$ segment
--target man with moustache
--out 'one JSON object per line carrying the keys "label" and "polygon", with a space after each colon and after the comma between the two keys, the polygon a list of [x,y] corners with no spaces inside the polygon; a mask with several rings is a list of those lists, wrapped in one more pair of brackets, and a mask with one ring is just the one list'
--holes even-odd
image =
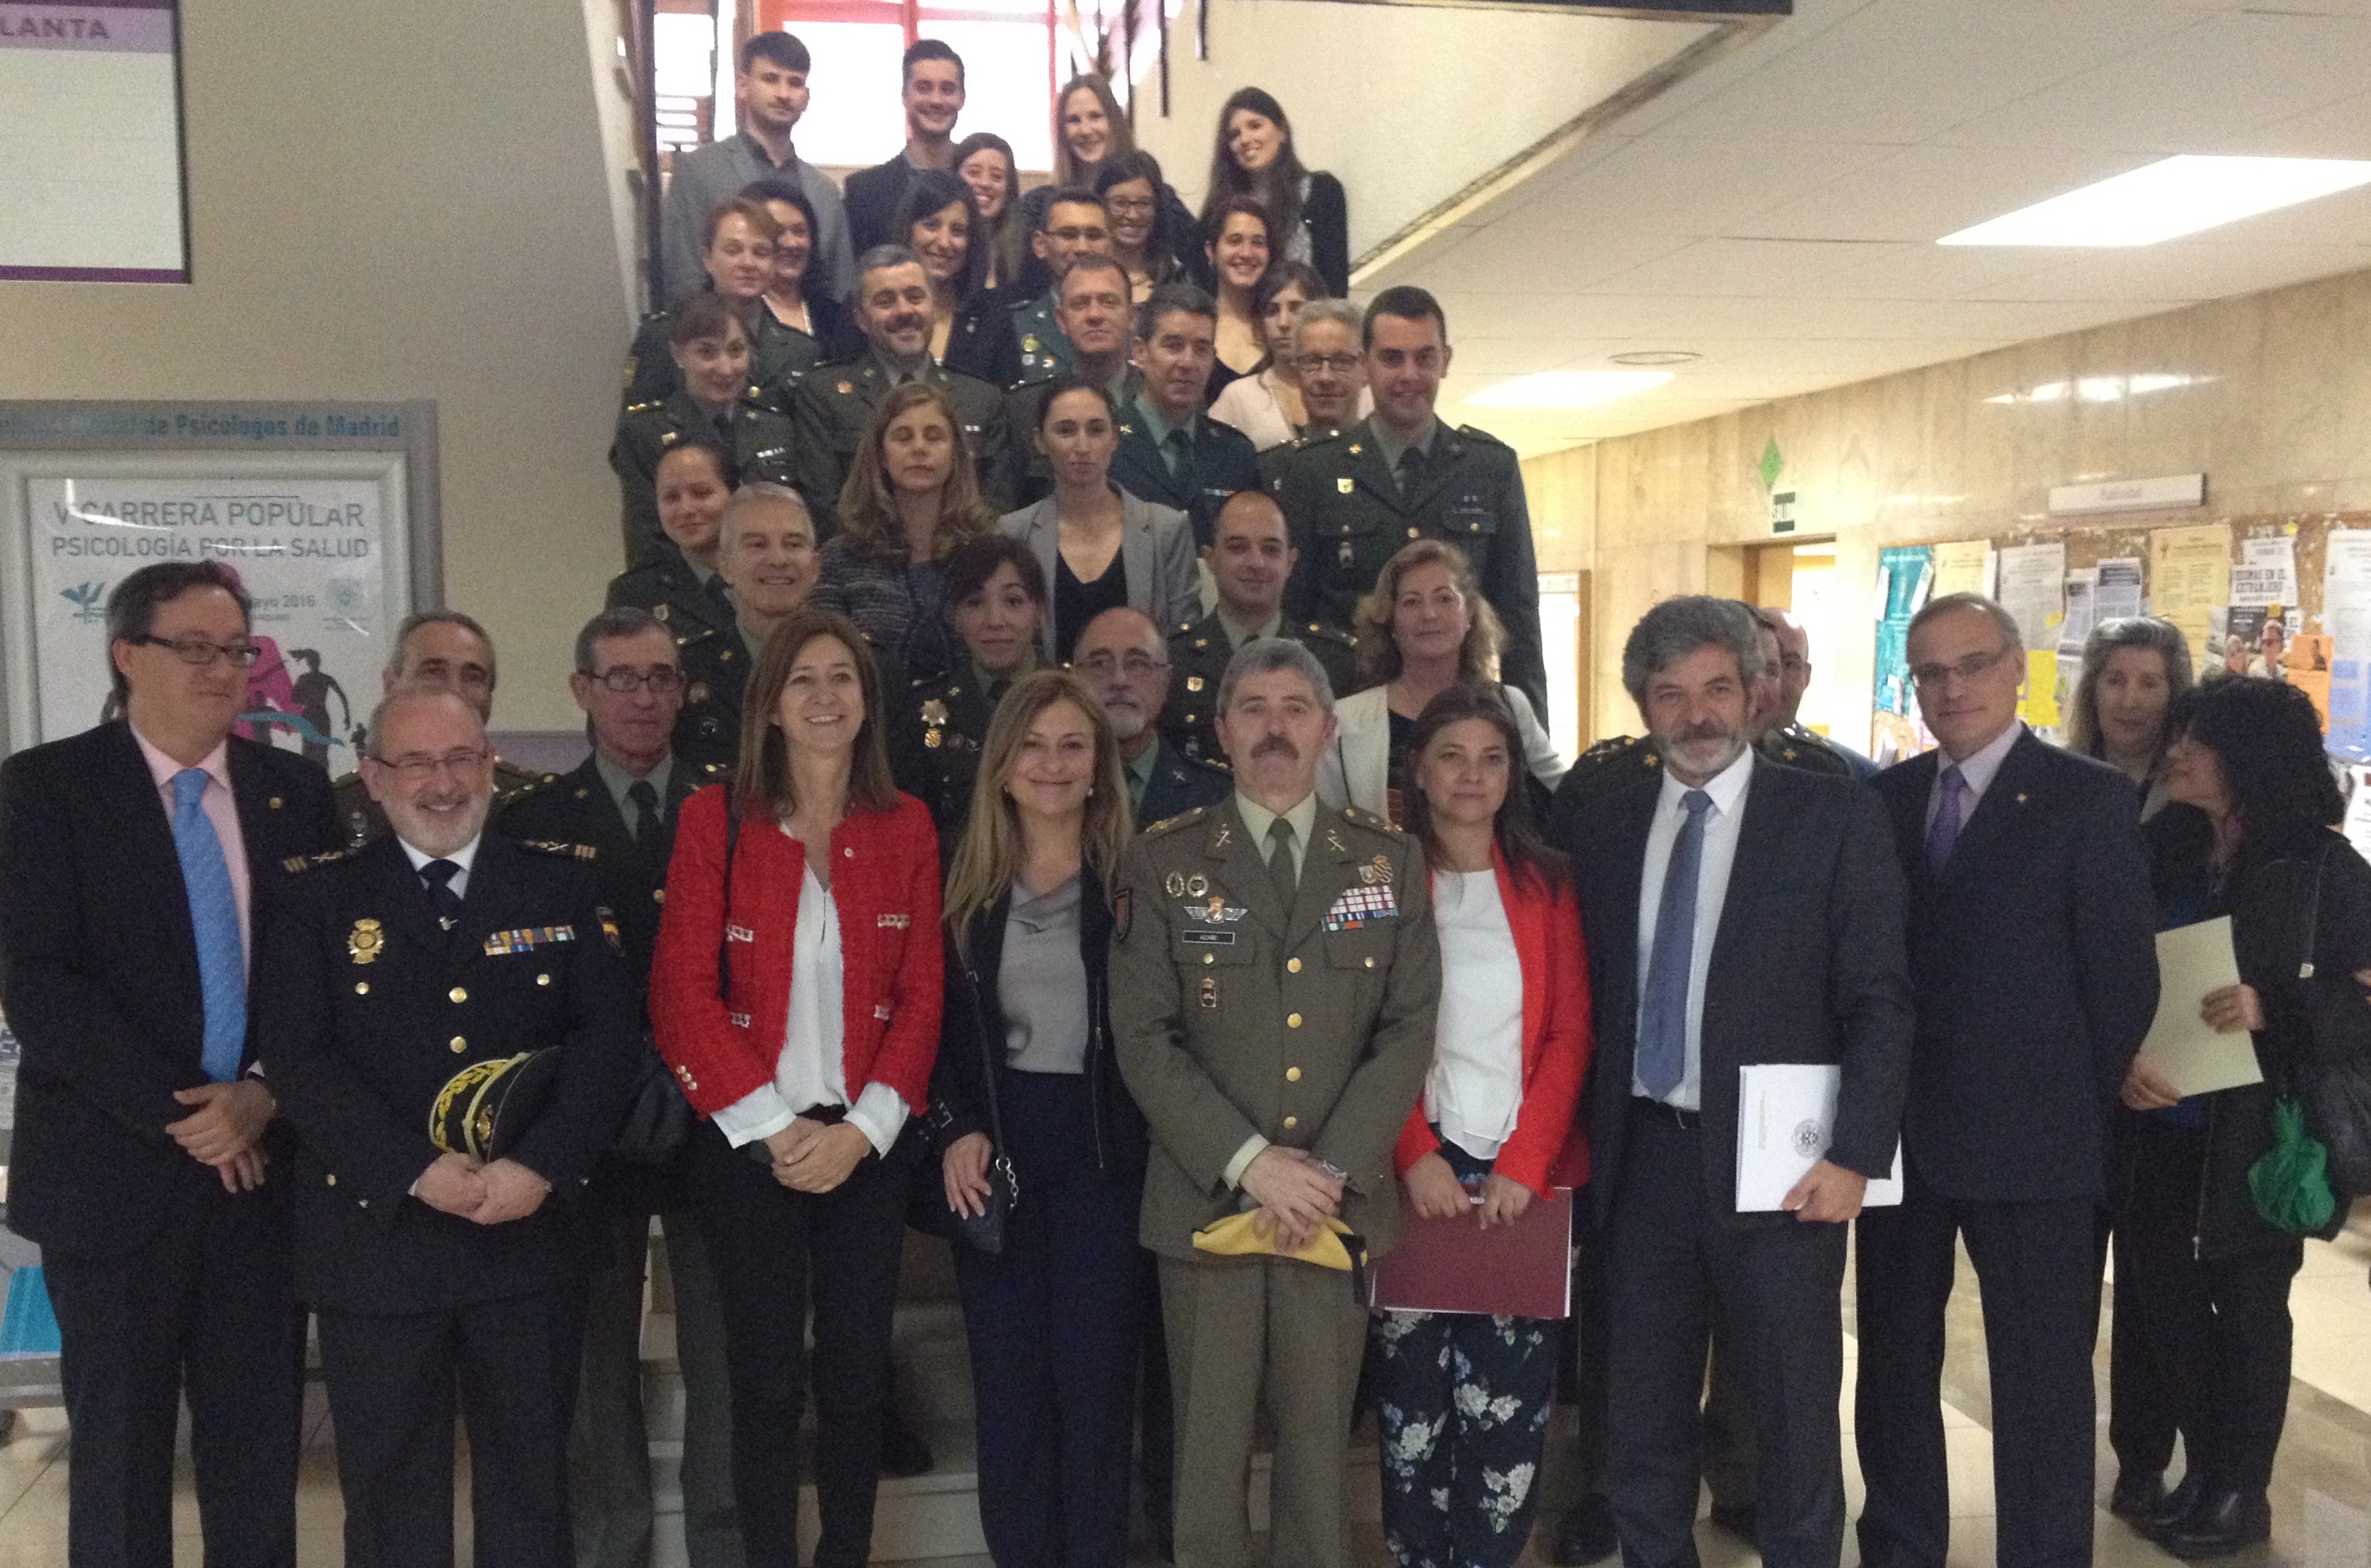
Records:
{"label": "man with moustache", "polygon": [[680,658],[685,682],[681,711],[673,730],[676,755],[698,774],[728,773],[737,762],[746,678],[769,632],[804,605],[817,580],[820,563],[815,528],[805,501],[794,490],[763,482],[742,486],[727,502],[720,525],[716,572],[731,591],[735,623],[730,632],[705,631],[680,643]]}
{"label": "man with moustache", "polygon": [[792,408],[797,440],[797,486],[816,523],[818,544],[837,531],[836,510],[843,483],[862,445],[874,411],[897,386],[916,380],[941,389],[954,408],[974,464],[982,502],[993,511],[1007,511],[1014,504],[1012,457],[1001,390],[970,375],[943,369],[930,353],[935,307],[928,278],[919,258],[903,245],[881,245],[861,257],[853,313],[867,349],[851,358],[820,363],[801,383]]}
{"label": "man with moustache", "polygon": [[449,689],[398,687],[374,713],[364,776],[394,832],[363,849],[298,860],[267,949],[262,1009],[267,1068],[302,1141],[294,1170],[297,1288],[318,1316],[323,1368],[337,1431],[347,1561],[390,1568],[448,1568],[453,1561],[453,1419],[457,1401],[469,1431],[476,1562],[561,1568],[573,1562],[565,1475],[566,1439],[578,1362],[578,1245],[565,1209],[618,1128],[637,1049],[634,1004],[615,915],[601,904],[585,851],[573,845],[518,843],[484,831],[492,804],[492,760],[477,709]]}
{"label": "man with moustache", "polygon": [[[1392,1152],[1431,1060],[1440,963],[1422,855],[1413,841],[1363,811],[1324,807],[1315,794],[1318,758],[1334,736],[1333,696],[1321,665],[1299,643],[1267,638],[1248,642],[1231,662],[1220,695],[1219,734],[1233,764],[1233,794],[1144,833],[1126,856],[1112,967],[1112,1019],[1122,1075],[1153,1134],[1139,1239],[1156,1253],[1176,1406],[1175,1562],[1179,1568],[1235,1568],[1250,1559],[1245,1489],[1257,1409],[1264,1401],[1276,1429],[1271,1513],[1274,1561],[1301,1568],[1348,1568],[1345,1460],[1367,1320],[1349,1274],[1288,1256],[1343,1225],[1379,1254],[1395,1239],[1399,1211]],[[1197,1232],[1243,1215],[1267,1250],[1221,1255],[1196,1248]]]}
{"label": "man with moustache", "polygon": [[[1075,257],[1054,289],[1052,319],[1070,342],[1074,373],[1105,389],[1116,408],[1125,406],[1132,397],[1136,373],[1129,358],[1129,333],[1133,312],[1127,272],[1117,260],[1106,254],[1086,253]],[[1054,483],[1047,461],[1034,443],[1042,408],[1061,372],[1049,370],[1007,393],[1007,425],[1017,448],[1012,467],[1020,488],[1017,504],[1027,507],[1050,492]]]}
{"label": "man with moustache", "polygon": [[1185,698],[1164,717],[1163,729],[1180,752],[1197,762],[1224,765],[1213,721],[1217,689],[1228,661],[1243,643],[1262,637],[1284,637],[1300,643],[1315,654],[1337,694],[1354,691],[1361,685],[1355,643],[1347,633],[1314,621],[1285,622],[1282,613],[1283,597],[1297,562],[1280,506],[1263,490],[1245,490],[1230,497],[1218,512],[1212,541],[1203,557],[1217,588],[1218,602],[1211,613],[1171,631],[1168,647]]}
{"label": "man with moustache", "polygon": [[1207,416],[1207,387],[1215,361],[1216,303],[1194,284],[1180,282],[1159,285],[1136,313],[1132,350],[1139,378],[1135,398],[1119,409],[1119,440],[1110,468],[1112,481],[1136,497],[1186,513],[1200,548],[1211,545],[1218,509],[1231,495],[1260,489],[1256,449],[1240,431]]}

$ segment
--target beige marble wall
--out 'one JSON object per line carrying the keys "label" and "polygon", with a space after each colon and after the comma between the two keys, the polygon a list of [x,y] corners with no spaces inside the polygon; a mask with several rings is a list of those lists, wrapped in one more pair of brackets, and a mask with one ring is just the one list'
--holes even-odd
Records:
{"label": "beige marble wall", "polygon": [[[1882,545],[1982,536],[2047,523],[2047,492],[2053,485],[2204,471],[2208,505],[2152,519],[2119,514],[2114,524],[2371,507],[2371,270],[2054,338],[1595,445],[1593,495],[1575,495],[1579,455],[1562,453],[1526,463],[1544,571],[1587,569],[1593,573],[1592,647],[1599,729],[1614,733],[1632,717],[1618,683],[1618,650],[1636,617],[1673,593],[1733,590],[1737,548],[1770,543],[1767,496],[1755,465],[1773,436],[1786,462],[1776,488],[1797,492],[1798,537],[1835,539],[1840,594],[1814,651],[1817,679],[1807,709],[1829,716],[1840,739],[1866,737],[1877,549]],[[1989,401],[2047,385],[2138,375],[2188,375],[2191,384],[2109,400]],[[1552,535],[1564,566],[1546,564]]]}

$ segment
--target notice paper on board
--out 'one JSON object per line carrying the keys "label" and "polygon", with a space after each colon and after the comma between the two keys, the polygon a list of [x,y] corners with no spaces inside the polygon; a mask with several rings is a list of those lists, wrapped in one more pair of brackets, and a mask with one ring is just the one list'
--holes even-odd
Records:
{"label": "notice paper on board", "polygon": [[2138,1055],[2186,1097],[2263,1081],[2250,1034],[2245,1032],[2220,1032],[2205,1021],[2201,1011],[2204,998],[2214,992],[2240,983],[2228,916],[2159,932],[2157,941],[2161,990],[2157,1012]]}
{"label": "notice paper on board", "polygon": [[[1841,1066],[1819,1064],[1754,1064],[1741,1066],[1738,1127],[1736,1205],[1739,1213],[1779,1211],[1787,1195],[1825,1154],[1831,1144],[1841,1080]],[[1903,1160],[1898,1143],[1889,1177],[1868,1181],[1863,1207],[1897,1206],[1903,1202]]]}

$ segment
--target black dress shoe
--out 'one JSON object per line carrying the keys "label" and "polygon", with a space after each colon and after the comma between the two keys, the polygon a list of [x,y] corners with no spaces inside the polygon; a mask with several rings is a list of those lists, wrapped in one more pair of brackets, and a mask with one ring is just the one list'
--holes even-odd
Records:
{"label": "black dress shoe", "polygon": [[2111,1492],[2109,1511],[2114,1516],[2134,1523],[2145,1522],[2165,1505],[2168,1496],[2161,1474],[2121,1473]]}
{"label": "black dress shoe", "polygon": [[900,1479],[910,1478],[928,1473],[934,1466],[934,1457],[926,1443],[898,1416],[892,1414],[886,1422],[881,1453],[880,1469],[882,1475]]}
{"label": "black dress shoe", "polygon": [[2157,1505],[2134,1521],[2145,1534],[2149,1534],[2174,1525],[2192,1509],[2203,1485],[2203,1477],[2196,1473],[2187,1474],[2179,1484],[2165,1494]]}
{"label": "black dress shoe", "polygon": [[1548,1553],[1550,1561],[1563,1568],[1579,1568],[1613,1557],[1619,1549],[1618,1537],[1607,1501],[1602,1496],[1590,1496],[1566,1516],[1555,1536]]}
{"label": "black dress shoe", "polygon": [[1709,1520],[1717,1528],[1728,1533],[1748,1546],[1758,1549],[1757,1521],[1754,1505],[1751,1504],[1726,1505],[1716,1503],[1709,1511]]}
{"label": "black dress shoe", "polygon": [[2192,1509],[2172,1524],[2152,1533],[2152,1539],[2165,1551],[2185,1561],[2224,1556],[2270,1539],[2271,1518],[2268,1498],[2262,1491],[2241,1491],[2219,1487],[2202,1491]]}

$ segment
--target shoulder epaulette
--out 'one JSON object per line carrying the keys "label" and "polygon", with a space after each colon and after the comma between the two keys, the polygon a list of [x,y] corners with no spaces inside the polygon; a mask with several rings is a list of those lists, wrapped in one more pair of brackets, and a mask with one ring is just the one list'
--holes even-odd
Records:
{"label": "shoulder epaulette", "polygon": [[716,762],[710,762],[702,765],[702,773],[704,777],[713,779],[728,778],[732,770],[726,764]]}
{"label": "shoulder epaulette", "polygon": [[1462,436],[1491,445],[1509,449],[1508,444],[1490,432],[1473,426],[1458,426],[1458,433]]}
{"label": "shoulder epaulette", "polygon": [[1162,833],[1197,822],[1207,814],[1209,806],[1197,806],[1156,823],[1142,830],[1142,836],[1150,836]]}
{"label": "shoulder epaulette", "polygon": [[1346,805],[1340,809],[1342,816],[1355,825],[1395,836],[1400,833],[1386,819],[1356,805]]}
{"label": "shoulder epaulette", "polygon": [[1301,635],[1306,637],[1316,637],[1337,643],[1346,648],[1356,649],[1356,639],[1352,634],[1322,622],[1311,622],[1305,624]]}
{"label": "shoulder epaulette", "polygon": [[625,412],[630,415],[659,409],[665,407],[664,400],[651,400],[627,406]]}
{"label": "shoulder epaulette", "polygon": [[1186,620],[1178,624],[1169,635],[1172,638],[1190,634],[1199,623],[1195,620]]}
{"label": "shoulder epaulette", "polygon": [[315,867],[345,861],[354,853],[349,847],[310,855],[303,855],[286,858],[282,862],[283,870],[291,873],[300,873]]}
{"label": "shoulder epaulette", "polygon": [[1617,736],[1601,741],[1587,748],[1581,755],[1583,760],[1606,761],[1635,745],[1638,743],[1634,737]]}
{"label": "shoulder epaulette", "polygon": [[1342,432],[1338,429],[1330,429],[1321,432],[1313,432],[1295,438],[1291,444],[1292,448],[1297,451],[1315,448],[1341,439]]}
{"label": "shoulder epaulette", "polygon": [[591,861],[597,858],[597,849],[594,845],[549,840],[517,840],[518,847],[530,851],[558,858]]}

